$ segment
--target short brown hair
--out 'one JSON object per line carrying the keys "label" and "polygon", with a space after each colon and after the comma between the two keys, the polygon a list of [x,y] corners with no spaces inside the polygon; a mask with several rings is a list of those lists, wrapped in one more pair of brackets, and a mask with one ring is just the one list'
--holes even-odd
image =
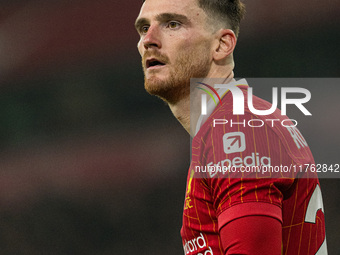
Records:
{"label": "short brown hair", "polygon": [[[197,0],[199,7],[203,9],[212,20],[217,20],[226,26],[230,26],[230,30],[231,28],[238,37],[240,28],[240,21],[244,18],[245,12],[245,5],[239,0]],[[144,4],[145,0],[143,0]]]}
{"label": "short brown hair", "polygon": [[237,37],[239,33],[240,22],[244,18],[245,12],[245,5],[239,0],[197,0],[199,7],[203,9],[212,20],[216,20],[220,22],[226,26],[230,26],[229,28],[233,30]]}

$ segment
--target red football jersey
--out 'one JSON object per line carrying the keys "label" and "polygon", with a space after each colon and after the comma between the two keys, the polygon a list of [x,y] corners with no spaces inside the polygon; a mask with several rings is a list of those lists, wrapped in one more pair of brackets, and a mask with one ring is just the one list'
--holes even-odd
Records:
{"label": "red football jersey", "polygon": [[[225,254],[219,234],[221,228],[232,221],[242,217],[258,215],[271,217],[276,219],[282,223],[282,254],[299,254],[303,255],[316,254],[327,254],[324,215],[320,186],[317,176],[312,172],[305,172],[305,164],[314,164],[314,160],[306,141],[296,127],[285,127],[282,122],[289,123],[286,116],[282,116],[278,108],[272,115],[258,116],[250,112],[245,101],[245,115],[233,115],[233,97],[231,92],[226,92],[222,99],[222,105],[218,105],[200,128],[192,142],[192,158],[188,175],[181,233],[184,250],[184,254],[193,255]],[[255,109],[268,109],[272,107],[270,103],[253,96],[253,105]],[[261,166],[267,167],[276,166],[279,171],[254,172],[240,171]],[[247,100],[247,86],[244,79],[238,86],[242,91]],[[216,166],[215,170],[230,167],[234,169],[224,172],[213,171],[206,166]],[[267,121],[271,119],[280,121]],[[264,245],[264,241],[258,245]]]}

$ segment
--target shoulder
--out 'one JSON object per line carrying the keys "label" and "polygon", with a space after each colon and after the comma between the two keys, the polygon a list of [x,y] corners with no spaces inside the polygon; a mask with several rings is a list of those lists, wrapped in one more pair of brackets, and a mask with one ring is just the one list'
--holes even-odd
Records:
{"label": "shoulder", "polygon": [[[235,115],[233,112],[233,96],[228,92],[223,98],[222,105],[219,105],[203,125],[194,140],[208,149],[214,148],[214,154],[220,151],[225,155],[245,151],[249,153],[260,154],[265,152],[274,155],[276,151],[277,156],[282,158],[284,153],[285,160],[292,161],[298,164],[309,163],[313,161],[313,158],[307,143],[303,136],[296,126],[296,122],[281,114],[280,110],[276,108],[272,113],[265,115],[254,114],[246,102],[244,108],[244,114]],[[252,108],[259,110],[267,110],[271,108],[271,103],[256,96],[252,96]],[[247,89],[242,89],[245,98],[247,98]]]}

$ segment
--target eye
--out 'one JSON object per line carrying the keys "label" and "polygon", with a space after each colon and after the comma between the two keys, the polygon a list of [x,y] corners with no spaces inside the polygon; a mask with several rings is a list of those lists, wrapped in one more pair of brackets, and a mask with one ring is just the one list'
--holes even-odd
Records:
{"label": "eye", "polygon": [[146,34],[147,33],[149,29],[149,25],[145,25],[141,27],[140,32],[142,34]]}
{"label": "eye", "polygon": [[168,21],[168,26],[170,29],[174,29],[178,28],[181,24],[179,22],[175,21],[170,21],[169,23]]}

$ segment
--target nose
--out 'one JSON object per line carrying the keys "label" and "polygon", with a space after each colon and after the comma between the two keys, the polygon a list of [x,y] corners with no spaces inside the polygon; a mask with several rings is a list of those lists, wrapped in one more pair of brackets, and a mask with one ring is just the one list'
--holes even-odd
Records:
{"label": "nose", "polygon": [[143,39],[143,45],[145,49],[156,48],[161,48],[161,36],[160,32],[159,27],[155,26],[150,26],[144,38]]}

